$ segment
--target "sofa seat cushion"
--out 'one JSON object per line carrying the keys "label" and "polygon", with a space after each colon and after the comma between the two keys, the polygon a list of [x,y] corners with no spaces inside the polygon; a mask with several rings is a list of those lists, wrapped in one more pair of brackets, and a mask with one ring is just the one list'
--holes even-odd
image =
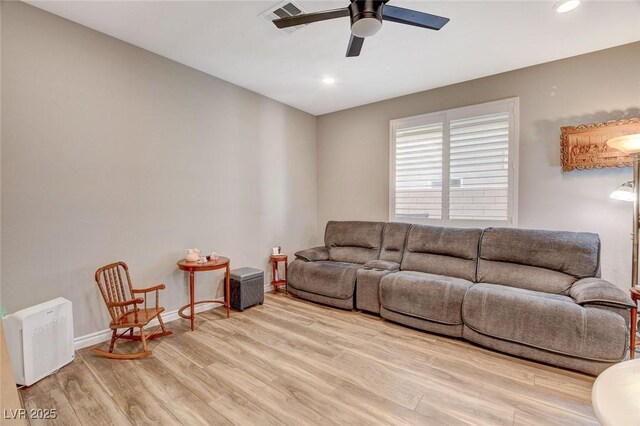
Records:
{"label": "sofa seat cushion", "polygon": [[403,271],[389,274],[382,278],[380,285],[380,302],[383,307],[391,311],[449,325],[457,325],[462,324],[461,307],[465,293],[474,283],[463,279],[412,271]]}
{"label": "sofa seat cushion", "polygon": [[349,299],[354,295],[357,272],[362,265],[357,264],[329,261],[307,262],[300,260],[295,260],[289,265],[288,276],[288,286],[307,292],[340,299]]}
{"label": "sofa seat cushion", "polygon": [[620,360],[625,354],[626,331],[625,322],[621,316],[606,310],[580,306],[571,297],[493,284],[477,284],[470,288],[464,299],[462,314],[466,326],[479,333],[489,336],[557,353],[591,360],[611,362]]}

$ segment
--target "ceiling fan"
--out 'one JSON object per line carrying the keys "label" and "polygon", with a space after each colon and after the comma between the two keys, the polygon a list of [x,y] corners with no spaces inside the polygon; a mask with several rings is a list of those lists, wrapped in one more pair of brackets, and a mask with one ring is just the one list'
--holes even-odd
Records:
{"label": "ceiling fan", "polygon": [[365,39],[376,34],[382,26],[383,20],[435,30],[439,30],[449,22],[449,18],[439,16],[394,6],[387,5],[388,0],[351,0],[351,4],[345,8],[305,14],[277,19],[272,22],[280,29],[295,26],[349,16],[351,21],[351,36],[346,56],[351,57],[359,56]]}

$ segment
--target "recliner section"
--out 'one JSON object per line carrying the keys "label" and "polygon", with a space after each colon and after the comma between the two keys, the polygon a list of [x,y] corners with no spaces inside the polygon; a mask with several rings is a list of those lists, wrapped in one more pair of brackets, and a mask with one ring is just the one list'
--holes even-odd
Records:
{"label": "recliner section", "polygon": [[289,269],[289,291],[299,297],[345,309],[356,308],[380,314],[385,319],[427,331],[462,338],[502,352],[593,374],[597,374],[612,364],[625,358],[627,344],[628,310],[634,304],[625,292],[600,277],[600,241],[597,234],[503,228],[469,229],[377,222],[328,222],[325,235],[325,246],[298,252]]}
{"label": "recliner section", "polygon": [[[547,351],[596,361],[613,362],[621,360],[626,352],[626,333],[617,332],[626,327],[623,317],[615,313],[595,308],[585,308],[576,303],[570,296],[546,293],[507,286],[487,284],[478,284],[471,287],[465,297],[462,314],[466,328],[493,338],[513,342]],[[467,336],[473,341],[473,336]]]}
{"label": "recliner section", "polygon": [[400,272],[387,275],[381,279],[380,288],[381,317],[424,330],[462,338],[462,327],[461,308],[465,293],[472,286],[476,276],[476,268],[481,230],[414,225],[409,230]]}
{"label": "recliner section", "polygon": [[287,287],[289,292],[296,296],[316,302],[344,309],[353,309],[357,273],[359,268],[369,261],[378,261],[382,245],[382,235],[385,224],[381,222],[336,222],[332,221],[327,224],[325,232],[325,247],[317,247],[296,253],[296,258],[289,266]]}

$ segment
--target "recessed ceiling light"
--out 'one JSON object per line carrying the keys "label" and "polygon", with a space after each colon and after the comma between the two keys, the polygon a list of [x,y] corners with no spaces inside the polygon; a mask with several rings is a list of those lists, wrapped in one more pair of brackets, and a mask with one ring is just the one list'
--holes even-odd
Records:
{"label": "recessed ceiling light", "polygon": [[326,77],[322,79],[323,84],[327,85],[331,85],[335,84],[335,78],[331,77]]}
{"label": "recessed ceiling light", "polygon": [[579,6],[580,4],[580,0],[564,0],[559,2],[554,5],[554,10],[559,13],[565,13],[573,10]]}

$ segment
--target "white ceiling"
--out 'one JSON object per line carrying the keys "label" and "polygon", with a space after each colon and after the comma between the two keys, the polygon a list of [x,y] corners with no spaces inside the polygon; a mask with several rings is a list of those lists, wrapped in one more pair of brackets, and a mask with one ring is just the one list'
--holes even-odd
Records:
{"label": "white ceiling", "polygon": [[[146,1],[28,1],[33,5],[145,49],[308,112],[317,115],[554,60],[640,40],[640,1],[584,0],[579,8],[567,14],[558,14],[551,8],[556,1],[418,1],[392,0],[392,4],[449,17],[451,21],[439,32],[387,22],[376,36],[366,40],[360,58],[344,57],[350,33],[348,18],[312,24],[291,35],[281,32],[258,15],[281,1]],[[349,1],[298,1],[307,12],[344,7]],[[336,78],[336,84],[328,88],[320,82],[326,75]]]}

